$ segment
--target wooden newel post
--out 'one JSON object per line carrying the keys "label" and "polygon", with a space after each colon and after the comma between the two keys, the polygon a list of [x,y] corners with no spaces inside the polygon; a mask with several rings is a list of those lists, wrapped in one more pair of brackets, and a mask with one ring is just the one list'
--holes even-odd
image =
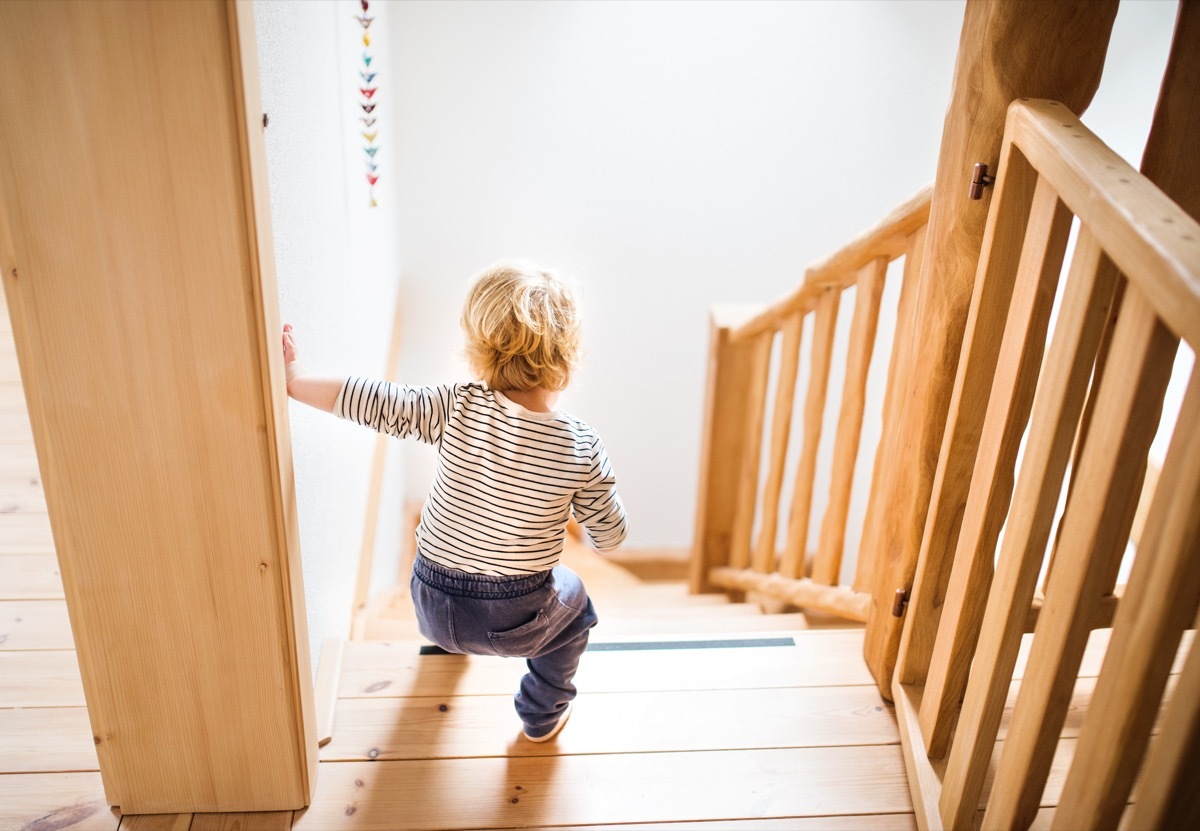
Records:
{"label": "wooden newel post", "polygon": [[[901,397],[901,416],[884,438],[900,460],[884,503],[891,506],[883,521],[864,656],[884,696],[889,699],[904,618],[892,615],[898,588],[912,596],[906,615],[913,615],[919,603],[935,627],[929,632],[913,632],[913,648],[928,655],[936,627],[936,612],[945,591],[987,401],[971,402],[973,422],[955,435],[943,437],[976,273],[990,197],[990,188],[978,202],[968,197],[974,164],[986,163],[992,176],[996,173],[1008,104],[1020,96],[1059,100],[1077,115],[1085,109],[1098,87],[1118,0],[968,0],[940,152],[910,344],[896,344],[893,349],[910,348],[921,371],[911,375]],[[940,455],[947,455],[940,501],[929,504]],[[927,563],[921,566],[928,585],[917,591],[913,580],[924,537]],[[943,451],[943,438],[954,446]]]}
{"label": "wooden newel post", "polygon": [[127,814],[291,810],[310,804],[318,758],[271,232],[253,10],[249,2],[0,2],[0,265],[105,796]]}
{"label": "wooden newel post", "polygon": [[741,306],[717,306],[712,309],[697,508],[689,584],[693,593],[722,591],[707,580],[710,570],[730,563],[745,453],[752,434],[760,435],[751,429],[747,404],[751,391],[758,346],[757,337],[732,343],[730,336],[737,324],[747,319],[753,308]]}

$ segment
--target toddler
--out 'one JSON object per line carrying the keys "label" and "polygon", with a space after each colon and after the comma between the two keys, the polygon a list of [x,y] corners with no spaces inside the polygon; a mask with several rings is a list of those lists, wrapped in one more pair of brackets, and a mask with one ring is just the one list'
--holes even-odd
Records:
{"label": "toddler", "polygon": [[501,261],[472,278],[461,318],[471,370],[482,380],[432,387],[411,387],[356,377],[330,379],[307,376],[296,361],[296,347],[291,325],[284,326],[283,343],[289,396],[302,402],[399,438],[411,437],[437,447],[437,470],[416,533],[418,549],[410,582],[421,635],[451,653],[527,657],[527,669],[514,700],[527,738],[538,743],[553,738],[567,721],[576,689],[571,682],[598,616],[578,575],[560,563],[569,515],[574,515],[598,550],[613,550],[626,536],[626,519],[611,467],[599,435],[583,421],[554,407],[578,360],[580,323],[571,287],[551,273],[523,261]]}

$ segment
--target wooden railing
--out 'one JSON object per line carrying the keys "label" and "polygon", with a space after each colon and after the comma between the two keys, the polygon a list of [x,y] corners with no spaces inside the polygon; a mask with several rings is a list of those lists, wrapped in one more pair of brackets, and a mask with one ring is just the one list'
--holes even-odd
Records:
{"label": "wooden railing", "polygon": [[[931,188],[924,189],[865,235],[810,269],[799,289],[767,308],[721,306],[713,309],[699,495],[690,582],[693,591],[749,591],[863,622],[870,607],[870,583],[875,551],[871,539],[862,540],[851,585],[840,585],[847,522],[864,413],[868,377],[886,275],[891,261],[905,257],[895,343],[909,343],[906,333],[929,213]],[[829,502],[822,519],[815,556],[808,553],[814,489],[838,315],[844,291],[856,289],[833,454]],[[805,326],[812,328],[801,438],[788,511],[781,506]],[[899,404],[890,393],[907,369],[908,354],[893,350],[884,402],[885,423]],[[870,485],[866,527],[869,535],[877,507],[881,469],[877,469]],[[769,429],[766,411],[773,351],[779,352]],[[787,513],[786,544],[779,550],[780,513]],[[767,468],[763,478],[764,437]]]}
{"label": "wooden railing", "polygon": [[[945,504],[935,486],[893,688],[920,827],[972,828],[984,804],[983,828],[1028,827],[1044,803],[1053,761],[1058,788],[1052,828],[1183,827],[1200,805],[1193,783],[1200,744],[1200,650],[1190,649],[1172,695],[1163,698],[1180,644],[1200,605],[1200,374],[1193,370],[1137,548],[1127,587],[1116,586],[1180,338],[1194,351],[1200,343],[1200,225],[1053,101],[1022,100],[1012,104],[936,481],[950,481],[965,471],[971,484],[966,504]],[[1059,741],[1092,630],[1111,628],[1111,637],[1076,739]],[[1034,632],[1003,743],[997,741],[1025,635]],[[1073,219],[1080,226],[1054,327],[1050,323]],[[1052,540],[1052,527],[1066,482],[1066,504]],[[1142,779],[1135,805],[1127,807],[1138,770]]]}

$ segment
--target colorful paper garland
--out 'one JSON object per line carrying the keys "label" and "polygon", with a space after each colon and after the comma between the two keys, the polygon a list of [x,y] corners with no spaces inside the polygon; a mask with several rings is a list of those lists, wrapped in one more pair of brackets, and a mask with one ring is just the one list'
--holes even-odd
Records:
{"label": "colorful paper garland", "polygon": [[363,126],[361,134],[365,142],[364,149],[366,170],[365,175],[368,185],[369,208],[379,207],[374,190],[379,178],[375,156],[380,148],[375,144],[379,130],[373,129],[377,118],[373,113],[379,103],[373,99],[379,87],[373,84],[378,73],[370,69],[374,57],[366,50],[371,44],[369,30],[374,18],[368,16],[369,6],[368,0],[360,0],[362,14],[354,16],[363,28],[362,42],[364,47],[362,54],[363,67],[358,71],[364,85],[357,87],[361,99],[359,105],[364,114],[358,118]]}

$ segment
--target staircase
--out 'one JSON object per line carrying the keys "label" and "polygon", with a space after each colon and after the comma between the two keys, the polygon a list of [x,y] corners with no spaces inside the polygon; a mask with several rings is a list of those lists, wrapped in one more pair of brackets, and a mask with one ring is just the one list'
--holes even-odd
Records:
{"label": "staircase", "polygon": [[322,656],[322,684],[336,692],[329,743],[322,748],[320,782],[314,805],[296,815],[294,828],[445,829],[473,828],[612,827],[767,829],[914,827],[895,720],[863,664],[861,627],[810,631],[801,612],[764,613],[756,602],[731,602],[723,595],[688,595],[682,579],[647,581],[572,541],[563,561],[582,575],[601,618],[576,678],[580,693],[571,721],[555,741],[538,745],[522,739],[511,699],[525,666],[520,660],[425,653],[406,592],[399,588],[372,606],[361,639]]}

